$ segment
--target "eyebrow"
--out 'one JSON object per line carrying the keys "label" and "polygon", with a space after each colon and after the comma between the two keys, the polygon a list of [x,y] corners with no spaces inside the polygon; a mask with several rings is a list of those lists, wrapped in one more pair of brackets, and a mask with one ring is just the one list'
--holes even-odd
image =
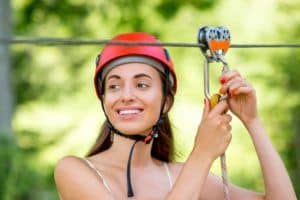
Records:
{"label": "eyebrow", "polygon": [[[142,73],[134,75],[134,77],[135,79],[143,77],[146,77],[152,80],[152,77],[146,74]],[[114,74],[110,75],[107,79],[107,80],[115,78],[116,79],[121,79],[121,77],[119,75]]]}
{"label": "eyebrow", "polygon": [[107,78],[107,80],[115,78],[118,79],[122,78],[121,77],[117,75],[114,74],[110,76]]}
{"label": "eyebrow", "polygon": [[133,77],[136,78],[146,77],[152,80],[152,77],[146,74],[142,73],[138,74]]}

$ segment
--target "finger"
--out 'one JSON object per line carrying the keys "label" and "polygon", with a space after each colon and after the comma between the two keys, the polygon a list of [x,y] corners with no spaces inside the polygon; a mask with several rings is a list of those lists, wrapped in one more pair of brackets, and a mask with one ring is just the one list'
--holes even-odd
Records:
{"label": "finger", "polygon": [[248,86],[244,86],[246,87],[240,87],[235,90],[234,90],[232,94],[235,95],[244,94],[248,94],[252,92],[253,92],[253,88]]}
{"label": "finger", "polygon": [[232,129],[232,127],[229,123],[227,126],[227,131],[229,131],[229,133]]}
{"label": "finger", "polygon": [[202,114],[202,119],[206,118],[209,113],[209,99],[208,101],[205,97],[204,102],[204,106]]}
{"label": "finger", "polygon": [[233,94],[234,91],[241,87],[246,87],[247,86],[245,82],[246,81],[241,80],[243,81],[236,81],[232,83],[229,87],[227,92],[230,92],[228,93]]}
{"label": "finger", "polygon": [[235,70],[231,70],[225,73],[220,76],[220,82],[223,84],[227,82],[235,77],[241,77],[241,73],[240,75],[239,71]]}
{"label": "finger", "polygon": [[232,139],[232,135],[233,134],[229,133],[226,138],[226,142],[230,143]]}
{"label": "finger", "polygon": [[214,116],[219,115],[225,112],[228,108],[228,103],[226,101],[222,101],[220,102],[211,110],[209,114],[210,116]]}
{"label": "finger", "polygon": [[230,124],[223,124],[221,127],[222,130],[226,132],[230,132],[232,128]]}
{"label": "finger", "polygon": [[232,116],[228,114],[224,114],[222,117],[222,121],[227,124],[232,121]]}
{"label": "finger", "polygon": [[227,81],[226,83],[222,84],[222,86],[219,91],[219,92],[223,94],[228,92],[229,88],[233,85],[239,83],[244,83],[245,81],[240,77],[237,77],[233,78]]}
{"label": "finger", "polygon": [[222,124],[221,126],[221,130],[222,134],[226,134],[230,133],[231,129],[232,128],[230,124]]}

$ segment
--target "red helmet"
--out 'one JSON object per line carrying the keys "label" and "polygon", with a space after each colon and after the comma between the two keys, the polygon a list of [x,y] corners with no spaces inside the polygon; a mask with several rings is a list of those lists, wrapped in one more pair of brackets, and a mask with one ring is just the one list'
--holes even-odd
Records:
{"label": "red helmet", "polygon": [[[101,98],[100,92],[98,89],[98,79],[99,75],[103,69],[108,64],[112,61],[122,57],[131,56],[142,56],[146,57],[151,58],[160,62],[165,67],[169,70],[171,77],[173,80],[172,86],[175,92],[177,88],[177,82],[176,75],[174,69],[173,64],[166,49],[160,46],[149,46],[143,45],[145,46],[139,45],[130,46],[122,45],[111,45],[107,44],[103,49],[101,53],[98,58],[96,65],[96,69],[94,77],[94,84],[96,89],[97,97]],[[127,33],[116,36],[111,41],[139,42],[149,42],[158,43],[159,41],[153,36],[149,34],[140,32],[135,32],[133,33]]]}

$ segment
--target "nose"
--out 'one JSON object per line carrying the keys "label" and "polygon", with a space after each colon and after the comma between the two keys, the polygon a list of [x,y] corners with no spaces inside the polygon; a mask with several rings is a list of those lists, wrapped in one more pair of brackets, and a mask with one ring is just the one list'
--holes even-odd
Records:
{"label": "nose", "polygon": [[134,101],[135,97],[134,91],[133,91],[134,89],[133,88],[129,86],[125,86],[122,91],[121,96],[121,100],[123,103],[130,102]]}

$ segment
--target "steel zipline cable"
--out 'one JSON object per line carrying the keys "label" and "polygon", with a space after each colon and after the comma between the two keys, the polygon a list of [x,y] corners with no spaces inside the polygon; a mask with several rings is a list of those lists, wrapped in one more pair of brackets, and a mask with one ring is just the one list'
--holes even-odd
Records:
{"label": "steel zipline cable", "polygon": [[[200,44],[195,43],[179,42],[161,42],[157,43],[149,42],[132,42],[116,41],[106,40],[84,39],[60,38],[10,38],[12,39],[6,38],[0,38],[0,44],[9,45],[18,45],[22,44],[29,45],[55,46],[80,45],[114,45],[135,46],[139,45],[148,46],[157,46],[176,47],[180,47],[195,48],[204,47],[205,45],[200,43]],[[300,48],[300,43],[277,43],[271,44],[231,44],[229,48]]]}

